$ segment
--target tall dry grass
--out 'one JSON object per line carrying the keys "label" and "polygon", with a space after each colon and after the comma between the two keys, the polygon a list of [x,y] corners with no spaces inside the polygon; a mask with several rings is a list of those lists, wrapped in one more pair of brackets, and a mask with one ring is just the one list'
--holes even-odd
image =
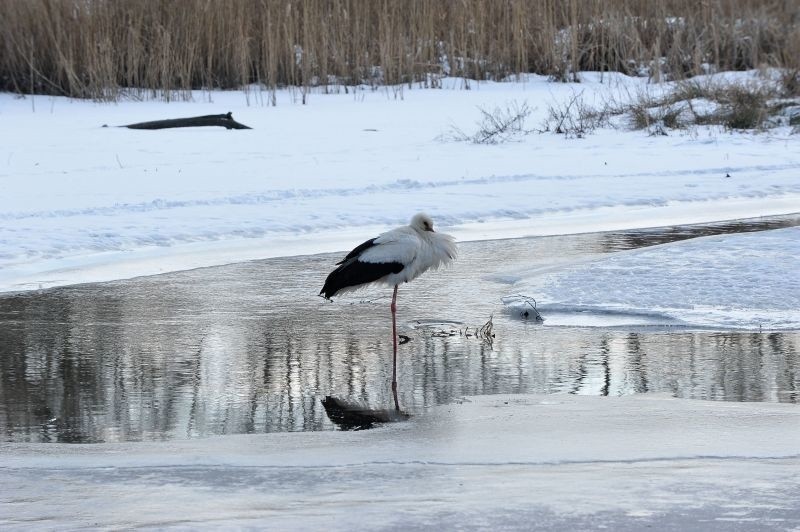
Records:
{"label": "tall dry grass", "polygon": [[0,0],[0,89],[23,93],[43,93],[112,100],[122,94],[168,98],[186,96],[192,88],[238,88],[255,82],[272,91],[281,86],[296,86],[305,94],[310,86],[336,90],[355,84],[435,83],[442,74],[475,79],[499,79],[522,72],[541,73],[566,81],[582,70],[614,71],[682,79],[704,71],[709,66],[722,70],[740,70],[766,65],[800,68],[800,2],[793,0],[222,0]]}

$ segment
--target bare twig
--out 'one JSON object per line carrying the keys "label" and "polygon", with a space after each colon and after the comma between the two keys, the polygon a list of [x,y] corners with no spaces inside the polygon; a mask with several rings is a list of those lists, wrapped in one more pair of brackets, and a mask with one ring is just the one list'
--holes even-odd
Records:
{"label": "bare twig", "polygon": [[504,108],[498,107],[490,111],[482,107],[478,107],[481,116],[480,120],[476,123],[477,129],[475,133],[471,134],[466,133],[455,125],[451,125],[449,134],[443,137],[458,141],[471,142],[477,144],[497,144],[507,142],[530,133],[525,127],[525,123],[532,110],[526,102],[511,101],[507,103]]}

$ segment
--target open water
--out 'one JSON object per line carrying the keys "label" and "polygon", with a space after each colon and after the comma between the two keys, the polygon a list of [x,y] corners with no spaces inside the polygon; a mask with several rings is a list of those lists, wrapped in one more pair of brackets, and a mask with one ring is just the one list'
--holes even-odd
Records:
{"label": "open water", "polygon": [[[5,441],[56,442],[136,441],[202,437],[216,434],[334,430],[319,400],[329,394],[375,408],[391,408],[391,352],[390,289],[371,289],[332,303],[317,296],[325,277],[343,254],[278,258],[101,284],[89,284],[0,297],[0,437]],[[499,298],[510,291],[501,272],[534,265],[562,264],[619,251],[712,234],[767,230],[800,224],[800,215],[689,226],[551,237],[461,243],[461,257],[451,269],[427,274],[401,288],[398,302],[399,332],[409,340],[400,347],[398,376],[401,407],[411,413],[476,394],[518,393],[616,395],[655,392],[702,400],[800,402],[800,331],[776,332],[690,329],[654,323],[631,326],[564,325],[539,324],[504,312]],[[475,334],[492,317],[493,336]]]}

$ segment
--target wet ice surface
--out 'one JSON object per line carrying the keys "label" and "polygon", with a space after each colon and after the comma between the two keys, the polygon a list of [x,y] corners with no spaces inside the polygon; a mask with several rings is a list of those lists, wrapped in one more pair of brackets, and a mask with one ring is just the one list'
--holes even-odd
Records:
{"label": "wet ice surface", "polygon": [[[341,253],[305,257],[272,259],[98,285],[86,285],[0,298],[0,429],[5,442],[104,442],[181,439],[224,434],[334,430],[319,401],[328,394],[379,408],[390,406],[391,351],[389,289],[368,290],[330,303],[315,295]],[[464,243],[460,259],[451,270],[430,273],[401,288],[399,299],[400,332],[411,340],[400,347],[399,366],[400,402],[413,415],[465,396],[512,393],[562,393],[603,396],[662,391],[680,398],[797,403],[800,399],[800,333],[689,329],[646,317],[595,313],[590,316],[559,316],[555,310],[542,327],[503,312],[500,297],[507,293],[515,271],[545,270],[617,251],[710,234],[751,231],[797,225],[797,216],[667,229]],[[474,334],[492,315],[495,335],[491,343]]]}
{"label": "wet ice surface", "polygon": [[[800,278],[797,274],[800,261],[800,227],[791,227],[754,233],[719,235],[616,253],[565,267],[544,275],[535,269],[526,275],[523,271],[513,288],[524,294],[536,293],[538,297],[537,310],[546,312],[559,323],[566,323],[561,314],[578,321],[585,316],[619,325],[660,322],[669,324],[752,330],[800,330]],[[517,294],[502,298],[508,309],[522,313],[533,310],[530,300]]]}
{"label": "wet ice surface", "polygon": [[0,464],[0,523],[4,529],[27,526],[47,528],[228,528],[294,530],[428,530],[435,528],[466,530],[640,529],[679,530],[795,530],[800,523],[800,460],[796,444],[800,413],[793,404],[696,401],[643,394],[609,398],[561,394],[482,396],[424,410],[409,421],[365,431],[253,434],[155,442],[86,445],[1,443]]}

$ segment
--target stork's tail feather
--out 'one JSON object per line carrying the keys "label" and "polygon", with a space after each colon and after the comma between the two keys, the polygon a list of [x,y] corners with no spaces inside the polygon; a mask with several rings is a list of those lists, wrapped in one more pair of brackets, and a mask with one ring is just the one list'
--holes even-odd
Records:
{"label": "stork's tail feather", "polygon": [[337,292],[333,289],[328,281],[327,280],[320,292],[319,295],[325,298],[326,299],[330,300],[332,296]]}
{"label": "stork's tail feather", "polygon": [[346,275],[344,274],[345,266],[342,265],[338,267],[328,275],[322,288],[319,295],[329,300],[338,292],[347,286],[346,281]]}

